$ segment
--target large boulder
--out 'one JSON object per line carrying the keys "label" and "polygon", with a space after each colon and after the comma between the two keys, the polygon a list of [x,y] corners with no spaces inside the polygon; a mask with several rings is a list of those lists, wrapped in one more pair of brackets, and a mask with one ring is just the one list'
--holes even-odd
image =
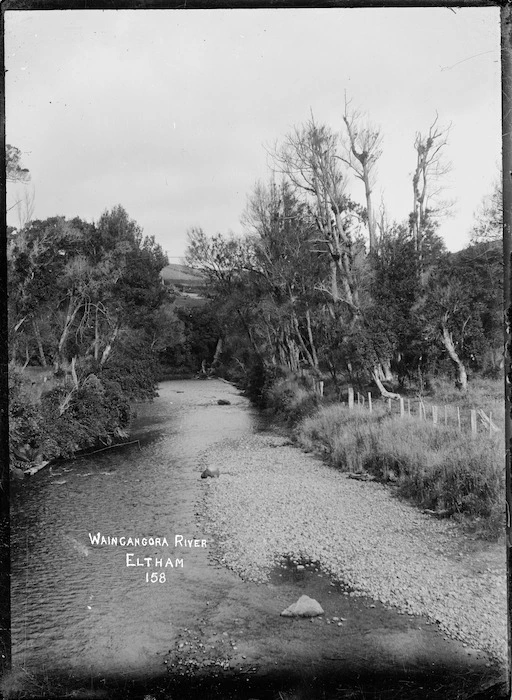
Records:
{"label": "large boulder", "polygon": [[313,617],[323,615],[324,612],[320,604],[315,600],[306,595],[302,595],[297,602],[291,605],[281,613],[281,616],[294,617]]}

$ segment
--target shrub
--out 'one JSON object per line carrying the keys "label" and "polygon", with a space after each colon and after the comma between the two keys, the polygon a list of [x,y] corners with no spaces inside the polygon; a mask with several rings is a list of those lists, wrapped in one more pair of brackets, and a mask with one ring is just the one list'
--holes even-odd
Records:
{"label": "shrub", "polygon": [[306,380],[291,373],[284,373],[276,378],[274,382],[264,387],[263,392],[264,405],[275,413],[276,417],[289,425],[294,424],[315,412],[319,404],[319,397],[313,393]]}

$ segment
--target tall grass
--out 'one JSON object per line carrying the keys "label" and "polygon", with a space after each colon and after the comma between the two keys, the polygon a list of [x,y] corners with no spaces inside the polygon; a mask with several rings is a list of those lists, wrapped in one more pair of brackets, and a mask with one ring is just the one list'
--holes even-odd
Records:
{"label": "tall grass", "polygon": [[447,405],[451,407],[458,407],[467,414],[472,409],[482,409],[487,415],[492,414],[492,420],[503,430],[505,414],[504,391],[504,380],[477,377],[473,377],[469,383],[467,392],[462,393],[451,383],[439,378],[433,379],[430,395],[424,397],[426,404],[436,404],[440,407]]}
{"label": "tall grass", "polygon": [[406,417],[402,419],[388,415],[382,406],[371,412],[357,408],[351,410],[338,404],[320,408],[314,416],[304,418],[297,427],[296,434],[299,444],[307,450],[321,450],[331,464],[345,471],[368,472],[380,480],[393,482],[399,494],[410,499],[423,508],[446,512],[470,520],[487,536],[496,536],[502,531],[504,517],[505,463],[502,436],[480,435],[476,438],[443,425],[433,425],[427,421]]}

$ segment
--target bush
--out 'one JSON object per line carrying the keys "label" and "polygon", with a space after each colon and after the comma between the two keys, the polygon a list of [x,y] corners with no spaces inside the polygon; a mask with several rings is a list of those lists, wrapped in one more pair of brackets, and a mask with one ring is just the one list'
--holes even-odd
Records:
{"label": "bush", "polygon": [[99,442],[103,444],[111,444],[115,438],[125,435],[124,430],[129,424],[132,415],[128,399],[125,397],[119,384],[108,380],[101,380],[93,374],[89,374],[79,387],[72,390],[64,385],[58,386],[45,393],[38,402],[30,401],[30,387],[26,386],[22,373],[10,371],[9,442],[13,465],[22,466],[22,460],[16,456],[23,452],[27,458],[32,454],[38,453],[45,458],[69,457],[78,450],[93,446]]}
{"label": "bush", "polygon": [[283,420],[287,425],[292,425],[308,416],[312,415],[318,407],[320,402],[319,397],[313,392],[306,379],[298,377],[292,373],[282,372],[280,377],[278,372],[273,382],[268,379],[262,391],[262,397],[265,406],[273,411],[277,418]]}
{"label": "bush", "polygon": [[68,457],[78,450],[93,446],[99,442],[103,444],[112,444],[114,438],[120,435],[128,425],[131,417],[130,405],[119,386],[110,381],[102,382],[94,375],[89,375],[81,385],[70,394],[65,388],[56,388],[44,396],[41,403],[41,411],[45,419],[45,443],[44,447],[47,457]]}
{"label": "bush", "polygon": [[24,382],[22,373],[11,367],[9,373],[9,449],[12,463],[15,465],[19,463],[15,453],[20,447],[27,445],[33,450],[38,448],[42,444],[44,431],[43,426],[43,418],[39,406],[30,399],[30,389]]}

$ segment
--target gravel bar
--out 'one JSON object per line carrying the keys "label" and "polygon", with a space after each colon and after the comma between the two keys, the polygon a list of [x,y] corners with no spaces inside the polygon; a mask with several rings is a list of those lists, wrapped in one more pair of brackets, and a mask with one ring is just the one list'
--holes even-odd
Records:
{"label": "gravel bar", "polygon": [[507,664],[505,555],[500,569],[476,573],[452,557],[462,532],[457,524],[447,520],[436,520],[396,498],[381,484],[354,480],[291,445],[277,435],[257,434],[235,441],[217,443],[202,456],[203,468],[220,469],[220,478],[207,479],[204,509],[208,531],[217,544],[222,562],[246,580],[263,583],[268,580],[270,572],[285,554],[296,560],[319,562],[324,571],[353,590],[349,595],[369,596],[406,614],[421,615],[440,626],[446,635],[486,652],[500,665]]}

